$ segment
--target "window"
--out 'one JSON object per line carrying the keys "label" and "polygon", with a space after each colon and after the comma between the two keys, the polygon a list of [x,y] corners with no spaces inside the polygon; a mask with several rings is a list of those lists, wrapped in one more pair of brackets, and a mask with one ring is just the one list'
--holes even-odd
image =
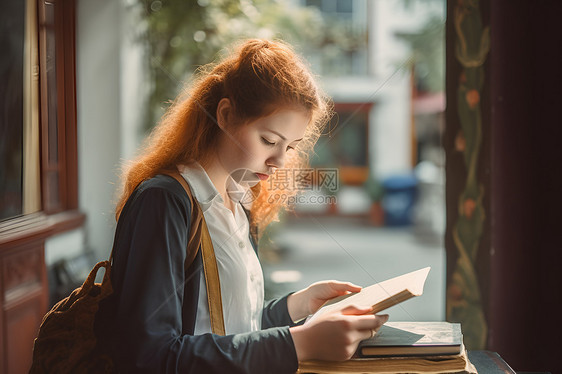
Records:
{"label": "window", "polygon": [[304,0],[303,4],[308,7],[316,7],[325,21],[325,25],[321,32],[314,40],[310,40],[308,45],[302,51],[317,73],[323,76],[362,76],[368,74],[368,52],[367,1],[363,0]]}
{"label": "window", "polygon": [[26,9],[25,2],[15,1],[9,1],[4,4],[4,9],[0,16],[0,46],[3,56],[0,62],[0,79],[3,83],[0,87],[0,130],[2,135],[0,139],[0,220],[23,214],[23,180],[24,108],[24,74],[24,57],[27,44],[25,28]]}
{"label": "window", "polygon": [[4,51],[0,63],[0,77],[4,83],[0,88],[0,130],[2,134],[0,142],[0,158],[2,165],[0,176],[0,221],[40,211],[51,214],[77,208],[76,124],[74,78],[74,1],[42,0],[37,3],[33,0],[23,1],[12,0],[5,2],[5,10],[0,17],[1,21],[0,47]]}
{"label": "window", "polygon": [[315,156],[311,158],[311,164],[316,167],[337,167],[340,171],[340,176],[341,180],[344,184],[359,185],[365,182],[369,176],[368,143],[369,113],[372,107],[372,103],[338,103],[334,105],[337,114],[333,122],[338,124],[334,129],[329,129],[325,131],[327,134],[321,137],[315,147]]}

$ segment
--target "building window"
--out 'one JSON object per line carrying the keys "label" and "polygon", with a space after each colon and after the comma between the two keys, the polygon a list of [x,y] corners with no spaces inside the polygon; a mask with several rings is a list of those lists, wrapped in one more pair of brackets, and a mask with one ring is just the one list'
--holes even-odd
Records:
{"label": "building window", "polygon": [[0,176],[0,222],[37,212],[50,214],[77,209],[77,183],[75,89],[74,18],[75,6],[72,0],[35,0],[20,1],[5,1],[1,19],[0,47],[3,52],[0,62],[0,77],[4,83],[0,88],[0,129],[2,133],[0,141],[0,158],[2,165]]}
{"label": "building window", "polygon": [[321,32],[323,33],[301,51],[311,63],[316,73],[326,77],[351,76],[361,76],[368,75],[368,5],[366,0],[304,0],[303,4],[308,7],[316,7],[324,19],[325,25]]}
{"label": "building window", "polygon": [[34,3],[30,1],[13,1],[5,1],[0,18],[0,47],[2,51],[0,62],[0,80],[5,83],[0,86],[0,130],[2,134],[0,138],[0,161],[3,165],[0,169],[0,221],[40,210],[39,149],[39,141],[38,65],[37,24]]}
{"label": "building window", "polygon": [[372,103],[335,103],[336,116],[332,122],[337,125],[333,128],[326,131],[326,135],[322,136],[315,147],[315,155],[311,159],[311,164],[316,167],[335,167],[339,169],[341,181],[345,184],[354,185],[362,185],[367,179],[369,174],[368,145],[369,114],[372,107]]}

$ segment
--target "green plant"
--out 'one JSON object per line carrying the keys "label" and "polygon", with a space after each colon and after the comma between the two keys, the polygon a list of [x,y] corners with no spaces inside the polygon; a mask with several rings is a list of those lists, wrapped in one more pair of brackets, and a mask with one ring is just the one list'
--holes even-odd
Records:
{"label": "green plant", "polygon": [[381,201],[384,195],[384,188],[383,186],[377,178],[373,176],[370,176],[364,184],[363,186],[373,202],[376,202]]}

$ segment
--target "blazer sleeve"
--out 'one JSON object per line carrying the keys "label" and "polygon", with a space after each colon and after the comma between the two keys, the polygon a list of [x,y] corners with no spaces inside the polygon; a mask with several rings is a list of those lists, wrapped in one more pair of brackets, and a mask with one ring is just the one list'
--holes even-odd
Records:
{"label": "blazer sleeve", "polygon": [[[282,373],[294,373],[297,369],[297,357],[288,327],[277,327],[249,333],[224,336],[209,334],[195,336],[182,333],[182,314],[184,273],[190,205],[178,182],[170,179],[166,182],[171,188],[157,186],[144,189],[138,193],[120,219],[121,231],[116,239],[112,277],[116,295],[115,320],[113,335],[113,357],[119,369],[124,372],[147,373],[193,373],[197,372],[214,373],[257,373],[261,372]],[[196,305],[183,306],[191,309],[196,313]]]}
{"label": "blazer sleeve", "polygon": [[302,324],[302,322],[298,323],[293,322],[288,311],[287,302],[288,297],[293,293],[291,293],[278,299],[274,299],[267,302],[264,306],[262,316],[262,328],[267,328],[279,326],[288,326],[290,327]]}

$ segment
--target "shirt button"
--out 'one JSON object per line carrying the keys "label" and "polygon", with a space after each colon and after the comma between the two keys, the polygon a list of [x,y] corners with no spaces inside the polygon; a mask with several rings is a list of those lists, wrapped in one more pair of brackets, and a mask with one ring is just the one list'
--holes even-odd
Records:
{"label": "shirt button", "polygon": [[252,282],[256,279],[255,278],[254,274],[252,274],[250,275],[250,279]]}
{"label": "shirt button", "polygon": [[238,245],[240,248],[244,248],[245,245],[242,241],[238,243]]}

